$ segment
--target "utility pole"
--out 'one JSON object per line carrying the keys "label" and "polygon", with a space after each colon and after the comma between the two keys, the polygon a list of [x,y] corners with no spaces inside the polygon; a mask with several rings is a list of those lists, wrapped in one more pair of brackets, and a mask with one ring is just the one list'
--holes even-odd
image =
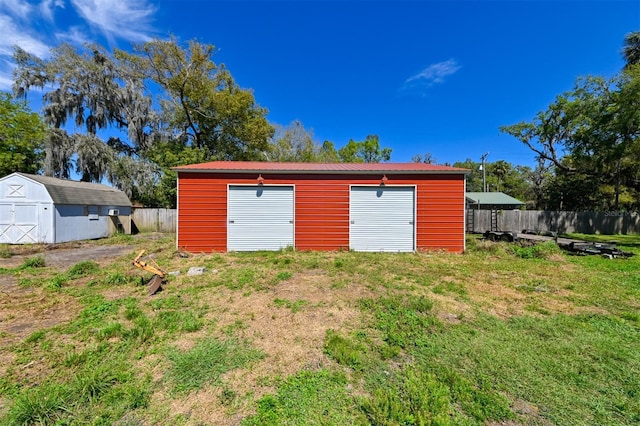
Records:
{"label": "utility pole", "polygon": [[488,152],[481,156],[482,165],[481,163],[481,169],[483,172],[483,192],[487,192],[486,177],[486,171],[485,160],[486,158],[489,154],[489,152]]}

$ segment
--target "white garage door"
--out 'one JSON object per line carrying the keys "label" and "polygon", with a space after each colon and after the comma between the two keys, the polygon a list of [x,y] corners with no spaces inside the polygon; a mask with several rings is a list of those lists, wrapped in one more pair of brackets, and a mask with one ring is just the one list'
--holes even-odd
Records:
{"label": "white garage door", "polygon": [[34,204],[0,204],[0,243],[19,244],[37,243],[41,241],[38,240],[38,205]]}
{"label": "white garage door", "polygon": [[414,215],[415,187],[355,187],[351,187],[350,201],[350,248],[357,251],[411,252],[415,249]]}
{"label": "white garage door", "polygon": [[292,186],[230,186],[228,193],[228,234],[227,249],[233,251],[278,250],[294,245],[294,192]]}

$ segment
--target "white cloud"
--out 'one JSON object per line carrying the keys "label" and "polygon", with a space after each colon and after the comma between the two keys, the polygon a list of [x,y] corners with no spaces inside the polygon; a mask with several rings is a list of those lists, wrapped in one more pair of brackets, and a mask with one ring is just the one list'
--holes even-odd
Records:
{"label": "white cloud", "polygon": [[[46,58],[50,53],[52,47],[62,41],[76,46],[96,37],[90,37],[91,29],[101,32],[112,45],[115,39],[122,39],[136,42],[148,40],[153,29],[151,22],[156,9],[150,0],[0,0],[0,90],[11,90],[14,46],[18,45],[24,50],[41,58]],[[64,10],[65,18],[73,19],[73,25],[62,26],[59,18],[60,10]],[[70,4],[72,8],[64,8]]]}
{"label": "white cloud", "polygon": [[31,2],[20,0],[0,0],[0,90],[10,91],[13,80],[12,73],[14,64],[11,59],[14,51],[14,46],[18,45],[25,50],[38,56],[43,57],[49,53],[50,47],[45,41],[46,37],[36,32],[34,23],[39,21],[43,12],[43,4],[36,8]]}
{"label": "white cloud", "polygon": [[40,4],[39,9],[42,16],[50,22],[54,21],[54,7],[64,8],[64,0],[43,0]]}
{"label": "white cloud", "polygon": [[17,25],[14,19],[6,15],[0,14],[0,55],[13,55],[13,46],[18,45],[27,51],[41,57],[46,55],[49,50],[49,46],[38,38],[37,34],[31,35],[27,29]]}
{"label": "white cloud", "polygon": [[127,1],[115,0],[70,0],[79,15],[92,26],[96,27],[101,30],[107,39],[111,42],[116,38],[126,39],[132,41],[145,41],[149,39],[149,33],[153,30],[150,22],[153,14],[156,8],[146,0],[131,0]]}
{"label": "white cloud", "polygon": [[12,74],[13,68],[12,64],[6,60],[0,59],[0,91],[11,91],[13,82],[12,78]]}
{"label": "white cloud", "polygon": [[33,8],[31,4],[26,1],[20,0],[0,0],[0,10],[5,14],[10,14],[19,18],[24,19],[28,18]]}
{"label": "white cloud", "polygon": [[443,83],[445,78],[446,77],[455,74],[461,67],[453,58],[446,61],[433,64],[430,65],[415,75],[409,78],[405,82],[406,85],[415,85],[417,84],[429,87],[435,84]]}
{"label": "white cloud", "polygon": [[55,35],[56,40],[61,42],[68,43],[74,45],[81,45],[87,43],[91,41],[90,39],[80,26],[71,26],[67,31],[63,32],[56,32]]}

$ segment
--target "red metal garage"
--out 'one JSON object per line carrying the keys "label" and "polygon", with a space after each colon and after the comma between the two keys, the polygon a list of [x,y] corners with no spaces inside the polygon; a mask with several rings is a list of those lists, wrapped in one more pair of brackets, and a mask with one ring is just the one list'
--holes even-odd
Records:
{"label": "red metal garage", "polygon": [[465,248],[464,219],[465,197],[465,169],[418,163],[338,163],[332,164],[217,161],[178,167],[178,217],[177,246],[189,252],[272,250],[290,247],[300,250],[326,250],[349,249],[361,251],[407,251],[441,249],[461,253]]}

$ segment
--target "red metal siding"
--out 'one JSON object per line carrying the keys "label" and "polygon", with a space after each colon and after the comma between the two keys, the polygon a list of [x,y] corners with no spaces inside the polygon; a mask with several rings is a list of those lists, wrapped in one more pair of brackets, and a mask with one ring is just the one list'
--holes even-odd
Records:
{"label": "red metal siding", "polygon": [[433,176],[418,184],[417,207],[417,246],[419,250],[444,249],[454,252],[462,252],[464,248],[464,176]]}
{"label": "red metal siding", "polygon": [[[349,197],[351,185],[380,185],[380,174],[359,176],[347,175],[288,174],[262,173],[263,185],[294,185],[295,207],[295,248],[299,250],[335,250],[349,247]],[[178,247],[193,252],[226,251],[227,233],[227,189],[229,184],[249,184],[254,185],[258,184],[257,173],[179,173],[178,188]],[[464,174],[396,175],[387,174],[387,185],[407,185],[416,186],[416,246],[418,250],[443,249],[454,252],[462,252],[464,248]]]}

